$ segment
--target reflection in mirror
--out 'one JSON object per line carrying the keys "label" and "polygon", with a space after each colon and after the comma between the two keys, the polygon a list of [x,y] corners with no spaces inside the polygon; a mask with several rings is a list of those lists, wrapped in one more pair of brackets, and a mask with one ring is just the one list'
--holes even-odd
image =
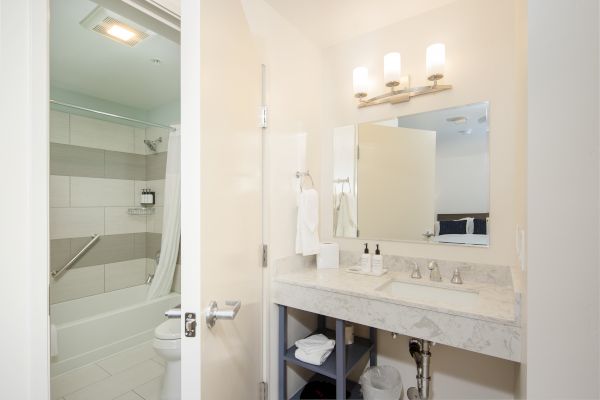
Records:
{"label": "reflection in mirror", "polygon": [[447,243],[484,246],[489,245],[489,164],[488,121],[489,103],[483,102],[475,104],[400,117],[389,120],[336,128],[334,134],[333,186],[334,190],[334,235],[340,237]]}

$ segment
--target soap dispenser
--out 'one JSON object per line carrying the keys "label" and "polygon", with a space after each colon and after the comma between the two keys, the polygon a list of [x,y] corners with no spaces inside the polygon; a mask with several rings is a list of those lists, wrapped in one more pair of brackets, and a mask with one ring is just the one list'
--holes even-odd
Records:
{"label": "soap dispenser", "polygon": [[360,264],[361,270],[364,272],[370,272],[371,270],[371,255],[369,254],[368,243],[365,243],[365,248],[363,254],[361,255]]}
{"label": "soap dispenser", "polygon": [[383,256],[382,256],[379,248],[379,244],[377,244],[376,247],[375,255],[372,256],[372,272],[377,275],[379,275],[383,273]]}

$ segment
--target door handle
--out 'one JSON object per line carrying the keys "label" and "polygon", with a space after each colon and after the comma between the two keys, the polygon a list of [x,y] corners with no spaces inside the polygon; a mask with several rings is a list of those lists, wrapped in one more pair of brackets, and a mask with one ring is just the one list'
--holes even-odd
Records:
{"label": "door handle", "polygon": [[234,308],[226,310],[219,310],[218,305],[216,301],[211,301],[206,311],[206,315],[205,317],[206,323],[209,329],[214,327],[217,319],[231,320],[235,319],[236,316],[241,307],[241,301],[237,300],[238,301],[226,301],[225,304]]}

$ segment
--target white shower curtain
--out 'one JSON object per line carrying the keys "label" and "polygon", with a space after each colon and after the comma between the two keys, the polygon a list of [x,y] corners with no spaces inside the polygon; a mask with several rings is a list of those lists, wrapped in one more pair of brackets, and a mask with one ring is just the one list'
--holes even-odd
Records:
{"label": "white shower curtain", "polygon": [[170,293],[173,281],[179,250],[181,227],[180,215],[181,207],[181,196],[180,192],[181,178],[180,170],[181,148],[181,142],[180,131],[176,130],[170,134],[168,148],[165,182],[163,221],[161,246],[159,263],[156,269],[154,278],[148,292],[148,300],[153,299]]}

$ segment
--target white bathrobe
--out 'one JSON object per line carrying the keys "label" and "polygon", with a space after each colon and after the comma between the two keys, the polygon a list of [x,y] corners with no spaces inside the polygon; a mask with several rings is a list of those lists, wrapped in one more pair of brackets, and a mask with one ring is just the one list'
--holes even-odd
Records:
{"label": "white bathrobe", "polygon": [[317,190],[311,188],[303,190],[299,195],[298,202],[297,234],[296,239],[296,253],[305,256],[319,254],[319,248],[318,222],[319,210],[319,199]]}

